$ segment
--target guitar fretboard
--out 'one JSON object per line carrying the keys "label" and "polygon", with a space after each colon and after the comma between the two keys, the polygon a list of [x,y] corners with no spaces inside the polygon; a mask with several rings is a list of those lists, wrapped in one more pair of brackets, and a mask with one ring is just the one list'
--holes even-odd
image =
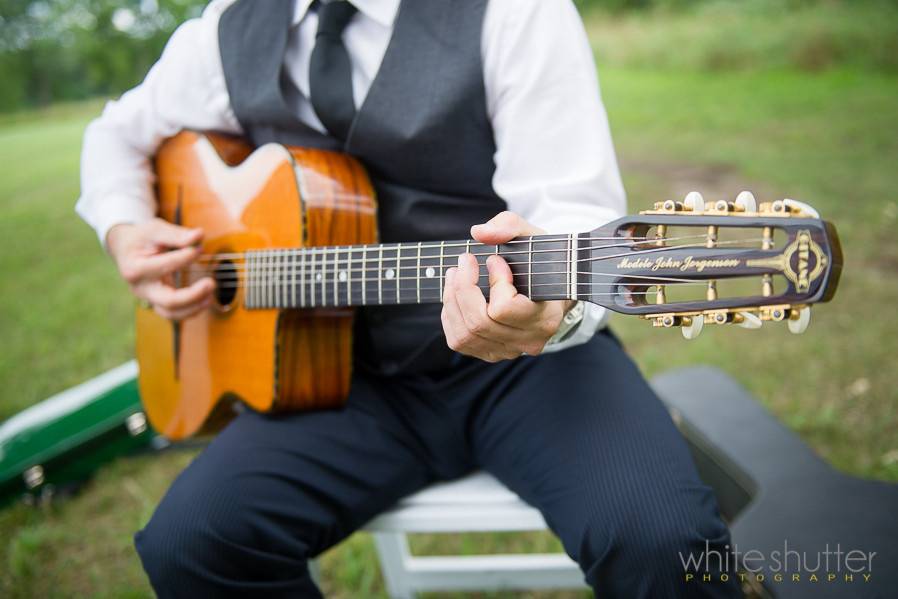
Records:
{"label": "guitar fretboard", "polygon": [[489,280],[485,263],[488,257],[495,254],[504,258],[511,268],[515,287],[533,300],[576,299],[577,272],[570,266],[576,263],[577,235],[546,235],[519,239],[500,245],[485,245],[469,241],[426,242],[250,251],[245,254],[243,272],[246,308],[303,308],[432,303],[441,303],[446,271],[456,265],[459,254],[472,253],[481,265],[478,285],[488,296]]}

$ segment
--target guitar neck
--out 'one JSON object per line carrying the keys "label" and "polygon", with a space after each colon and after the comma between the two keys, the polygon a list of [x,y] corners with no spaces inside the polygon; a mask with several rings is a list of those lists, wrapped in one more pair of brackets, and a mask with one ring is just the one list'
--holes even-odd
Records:
{"label": "guitar neck", "polygon": [[577,234],[567,235],[543,235],[517,239],[503,245],[485,245],[470,241],[425,242],[250,251],[245,254],[243,270],[244,304],[249,309],[337,307],[441,303],[446,270],[457,265],[458,256],[466,252],[474,255],[481,266],[478,285],[488,296],[489,280],[485,264],[489,255],[500,255],[510,265],[516,290],[534,300],[577,299],[577,263]]}

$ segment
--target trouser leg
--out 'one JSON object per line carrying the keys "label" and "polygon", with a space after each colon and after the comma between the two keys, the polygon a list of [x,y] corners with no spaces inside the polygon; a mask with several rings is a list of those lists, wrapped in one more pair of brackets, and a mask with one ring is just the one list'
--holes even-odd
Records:
{"label": "trouser leg", "polygon": [[555,354],[518,360],[507,365],[504,372],[487,374],[506,384],[482,382],[488,391],[472,424],[473,453],[480,464],[541,511],[570,554],[582,567],[587,581],[600,597],[738,596],[738,588],[732,572],[724,573],[729,582],[720,583],[720,571],[712,572],[713,583],[687,582],[682,559],[710,548],[725,554],[730,534],[720,518],[712,491],[699,480],[687,447],[661,403],[614,339],[600,334],[588,344]]}
{"label": "trouser leg", "polygon": [[137,549],[151,582],[160,597],[224,597],[229,596],[308,597],[321,596],[308,574],[307,561],[346,536],[402,497],[426,485],[430,479],[415,440],[404,436],[400,427],[390,426],[392,415],[384,395],[390,392],[359,376],[354,380],[349,405],[345,410],[269,417],[253,413],[242,414],[214,439],[210,445],[174,482],[145,529],[135,536]]}

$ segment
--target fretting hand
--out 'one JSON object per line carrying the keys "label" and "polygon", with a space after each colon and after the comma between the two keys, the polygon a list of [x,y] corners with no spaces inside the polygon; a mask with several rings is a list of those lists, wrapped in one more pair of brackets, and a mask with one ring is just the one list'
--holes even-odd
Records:
{"label": "fretting hand", "polygon": [[[541,353],[546,343],[558,329],[565,313],[574,303],[568,300],[534,302],[517,292],[513,284],[512,272],[504,259],[496,255],[490,256],[486,263],[489,274],[490,298],[489,303],[477,285],[480,269],[475,257],[466,253],[459,257],[458,267],[447,270],[443,297],[442,324],[449,347],[458,352],[492,362],[519,357],[523,353],[534,355]],[[546,233],[512,212],[503,212],[484,224],[471,227],[471,235],[477,242],[490,245],[505,243],[516,237]]]}
{"label": "fretting hand", "polygon": [[194,262],[201,252],[197,245],[202,238],[202,230],[177,226],[157,218],[139,225],[123,224],[114,226],[107,234],[107,246],[123,279],[128,283],[133,295],[150,303],[156,312],[167,319],[182,320],[211,305],[214,282],[210,277],[203,277],[188,286],[177,288],[170,284],[170,275]]}

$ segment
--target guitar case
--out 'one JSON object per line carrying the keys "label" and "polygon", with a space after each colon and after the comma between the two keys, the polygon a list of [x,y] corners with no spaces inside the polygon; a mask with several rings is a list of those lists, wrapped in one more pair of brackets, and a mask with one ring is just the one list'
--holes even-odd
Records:
{"label": "guitar case", "polygon": [[30,503],[47,499],[61,491],[69,491],[81,484],[101,465],[118,457],[144,448],[161,446],[166,442],[150,428],[144,415],[137,390],[137,365],[133,360],[78,386],[70,388],[23,411],[0,424],[0,506],[18,498]]}
{"label": "guitar case", "polygon": [[[714,489],[722,515],[730,525],[733,544],[743,553],[752,548],[768,558],[775,552],[793,551],[785,563],[789,570],[783,577],[783,569],[769,558],[756,574],[746,572],[746,583],[760,596],[797,598],[896,597],[898,592],[898,484],[862,479],[835,470],[767,411],[747,391],[719,370],[708,367],[694,367],[667,372],[653,379],[652,386],[669,409],[690,446],[702,479]],[[827,551],[875,553],[870,563],[868,582],[860,571],[850,571],[836,555],[820,556],[820,567],[816,570],[818,554]],[[854,560],[853,567],[859,568],[864,560]],[[761,565],[758,560],[750,562],[753,569]],[[805,565],[796,573],[798,559]],[[799,573],[798,582],[791,577]],[[777,570],[783,580],[777,581]]]}

